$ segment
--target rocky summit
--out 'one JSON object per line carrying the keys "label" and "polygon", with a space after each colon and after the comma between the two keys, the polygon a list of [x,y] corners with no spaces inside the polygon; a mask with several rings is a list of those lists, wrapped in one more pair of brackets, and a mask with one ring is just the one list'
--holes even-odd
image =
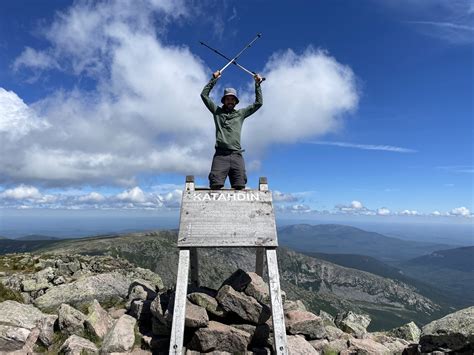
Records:
{"label": "rocky summit", "polygon": [[[25,253],[0,256],[0,354],[30,354],[37,353],[58,354],[168,354],[174,300],[174,290],[164,287],[161,277],[155,273],[118,257],[104,256],[31,254]],[[474,307],[461,310],[425,325],[420,329],[413,321],[387,331],[367,332],[372,317],[366,314],[348,311],[331,314],[322,310],[316,313],[310,312],[301,300],[284,299],[284,310],[289,353],[294,355],[305,354],[415,354],[445,352],[470,354],[474,349]],[[273,328],[267,283],[257,274],[239,269],[230,275],[216,288],[189,286],[186,308],[185,331],[186,354],[269,354],[273,353]]]}

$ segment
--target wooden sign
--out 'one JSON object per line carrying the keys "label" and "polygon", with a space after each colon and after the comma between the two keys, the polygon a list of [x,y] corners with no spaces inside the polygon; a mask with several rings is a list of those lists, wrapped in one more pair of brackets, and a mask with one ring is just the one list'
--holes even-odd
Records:
{"label": "wooden sign", "polygon": [[258,246],[274,247],[278,246],[276,234],[276,230],[271,191],[249,190],[193,190],[183,191],[178,242],[178,247],[254,247]]}

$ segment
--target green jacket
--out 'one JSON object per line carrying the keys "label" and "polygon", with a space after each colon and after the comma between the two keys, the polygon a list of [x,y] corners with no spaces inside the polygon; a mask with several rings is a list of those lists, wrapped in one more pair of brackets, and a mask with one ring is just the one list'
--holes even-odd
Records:
{"label": "green jacket", "polygon": [[218,79],[212,78],[209,82],[203,89],[201,93],[201,97],[204,103],[213,115],[216,129],[216,142],[215,147],[218,148],[237,151],[241,150],[240,142],[242,125],[245,118],[256,112],[263,104],[262,91],[259,83],[255,83],[255,90],[256,98],[254,103],[245,108],[237,110],[235,109],[229,112],[216,105],[208,95],[216,83]]}

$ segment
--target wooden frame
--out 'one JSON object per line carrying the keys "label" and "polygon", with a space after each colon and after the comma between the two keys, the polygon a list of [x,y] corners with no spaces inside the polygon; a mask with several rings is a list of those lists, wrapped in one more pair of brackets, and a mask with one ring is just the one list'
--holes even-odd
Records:
{"label": "wooden frame", "polygon": [[[179,258],[173,317],[169,353],[176,355],[185,353],[183,347],[187,291],[189,270],[191,270],[191,283],[199,287],[198,247],[256,247],[256,273],[263,277],[264,269],[264,258],[267,262],[274,335],[274,345],[275,353],[279,355],[288,355],[285,322],[281,294],[276,249],[278,245],[277,240],[275,218],[273,211],[272,197],[265,177],[259,178],[259,190],[244,190],[245,193],[253,193],[260,198],[240,201],[232,204],[235,200],[225,200],[219,201],[219,198],[209,199],[209,203],[200,204],[202,197],[195,197],[199,202],[195,204],[190,200],[185,200],[191,196],[202,196],[198,194],[191,195],[197,191],[205,191],[213,193],[230,192],[237,193],[233,190],[223,190],[195,189],[194,176],[187,176],[181,209],[179,234],[178,238]],[[209,218],[205,216],[207,208],[212,207],[214,202],[219,204],[219,209],[232,208],[244,215],[240,219],[233,218],[238,221],[231,226],[231,239],[227,239],[226,235],[215,233],[221,237],[214,236],[209,238],[202,230],[198,233],[193,229],[193,225],[208,222],[208,228],[212,228]],[[258,223],[250,225],[254,230],[247,225],[241,225],[249,219]],[[211,234],[216,231],[208,230]]]}

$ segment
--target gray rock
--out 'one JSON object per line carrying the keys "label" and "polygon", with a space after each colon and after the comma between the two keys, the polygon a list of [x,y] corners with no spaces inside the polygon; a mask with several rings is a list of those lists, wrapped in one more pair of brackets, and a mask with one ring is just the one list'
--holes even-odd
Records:
{"label": "gray rock", "polygon": [[375,332],[369,334],[369,338],[373,340],[378,343],[382,344],[384,346],[389,350],[391,354],[405,354],[410,346],[410,342],[406,340],[399,338],[394,337],[387,335],[382,332]]}
{"label": "gray rock", "polygon": [[138,267],[133,270],[133,275],[134,273],[135,277],[140,279],[147,280],[152,287],[151,287],[153,291],[157,292],[162,290],[165,288],[162,280],[160,276],[157,274],[148,269],[140,268],[142,267]]}
{"label": "gray rock", "polygon": [[348,349],[348,340],[342,339],[339,339],[331,341],[326,345],[325,345],[323,350],[323,354],[338,354]]}
{"label": "gray rock", "polygon": [[61,304],[58,310],[58,319],[59,329],[64,333],[70,335],[77,334],[75,335],[82,334],[84,328],[84,323],[87,317],[81,312],[72,307],[67,304]]}
{"label": "gray rock", "polygon": [[353,334],[358,337],[361,337],[368,332],[366,330],[371,321],[370,316],[366,315],[357,314],[351,311],[346,311],[348,312],[339,313],[335,320],[336,325],[342,330],[347,333]]}
{"label": "gray rock", "polygon": [[209,321],[208,327],[200,328],[194,333],[193,337],[188,345],[188,347],[192,350],[207,352],[212,351],[226,351],[234,353],[237,352],[245,352],[251,340],[251,335],[246,332],[224,324],[213,321]]}
{"label": "gray rock", "polygon": [[302,336],[296,335],[288,335],[287,338],[288,354],[291,355],[319,355],[319,354],[309,342],[305,340],[306,339]]}
{"label": "gray rock", "polygon": [[57,276],[59,277],[55,277],[52,281],[53,284],[57,286],[58,285],[60,285],[66,283],[66,281],[64,277],[62,276]]}
{"label": "gray rock", "polygon": [[224,281],[222,286],[228,285],[230,286],[235,290],[240,292],[244,291],[247,286],[252,280],[248,273],[241,269],[239,269],[233,273],[229,278]]}
{"label": "gray rock", "polygon": [[288,300],[283,303],[284,313],[291,311],[296,310],[304,311],[308,311],[307,310],[305,306],[302,301],[299,300],[295,301]]}
{"label": "gray rock", "polygon": [[13,351],[22,349],[24,347],[32,330],[16,326],[0,324],[0,348],[4,351]]}
{"label": "gray rock", "polygon": [[129,310],[129,314],[138,320],[140,324],[147,324],[151,322],[152,314],[150,308],[150,306],[152,302],[148,300],[134,300],[131,305]]}
{"label": "gray rock", "polygon": [[40,330],[39,338],[42,343],[47,347],[48,347],[53,344],[54,338],[54,325],[59,316],[55,315],[45,315],[45,317],[39,322],[38,326]]}
{"label": "gray rock", "polygon": [[366,339],[360,339],[354,338],[350,340],[350,345],[349,350],[358,354],[373,354],[388,355],[393,353],[389,349],[381,344],[376,342],[373,340],[368,338]]}
{"label": "gray rock", "polygon": [[251,338],[250,345],[254,347],[264,347],[270,344],[274,345],[273,344],[273,339],[274,338],[270,339],[270,327],[266,324],[256,325],[258,326],[247,324],[232,324],[231,326],[244,331],[250,334]]}
{"label": "gray rock", "polygon": [[330,314],[322,310],[319,311],[319,316],[322,318],[324,325],[336,327],[335,322],[335,318]]}
{"label": "gray rock", "polygon": [[209,322],[209,318],[205,309],[204,308],[194,304],[187,300],[186,306],[185,319],[185,326],[192,328],[198,328],[207,326]]}
{"label": "gray rock", "polygon": [[440,319],[434,321],[423,327],[419,342],[422,352],[430,352],[438,350],[442,351],[465,352],[469,352],[474,350],[474,305],[450,314]]}
{"label": "gray rock", "polygon": [[312,313],[305,311],[300,311],[296,310],[285,313],[285,319],[286,329],[288,333],[294,335],[301,334],[305,335],[308,339],[323,339],[326,335],[326,331],[324,327],[323,320],[319,317]]}
{"label": "gray rock", "polygon": [[150,310],[153,316],[157,319],[163,324],[167,324],[167,321],[165,315],[166,312],[170,302],[170,296],[165,293],[161,293],[163,294],[158,294],[152,302],[150,306]]}
{"label": "gray rock", "polygon": [[93,300],[92,304],[88,308],[88,314],[85,320],[84,324],[86,329],[95,336],[101,339],[105,336],[114,323],[112,317],[102,308],[100,304],[97,300]]}
{"label": "gray rock", "polygon": [[51,285],[47,280],[43,279],[39,280],[31,279],[27,279],[22,281],[21,286],[22,291],[27,292],[32,292],[46,289],[50,287]]}
{"label": "gray rock", "polygon": [[412,343],[418,343],[420,339],[421,331],[418,327],[414,322],[410,322],[397,328],[395,328],[387,332],[387,336],[388,335],[406,340]]}
{"label": "gray rock", "polygon": [[326,339],[320,339],[316,340],[312,340],[308,342],[311,344],[311,345],[317,352],[322,354],[324,350],[324,348],[328,345],[329,341]]}
{"label": "gray rock", "polygon": [[230,285],[224,285],[219,291],[216,299],[223,309],[229,312],[233,312],[243,319],[254,324],[263,324],[269,319],[271,314],[270,310],[266,305],[262,305],[253,298],[242,293],[235,291]]}
{"label": "gray rock", "polygon": [[130,309],[130,307],[133,301],[140,300],[142,301],[147,299],[147,293],[141,285],[135,285],[129,292],[129,293],[127,297],[126,309]]}
{"label": "gray rock", "polygon": [[124,315],[118,319],[114,325],[104,338],[102,343],[101,352],[109,353],[112,352],[127,352],[132,348],[135,341],[135,334],[134,330],[136,322],[136,319],[128,315]]}
{"label": "gray rock", "polygon": [[267,305],[268,307],[270,304],[270,294],[268,285],[264,281],[262,277],[257,274],[253,272],[247,272],[247,274],[251,280],[245,288],[244,293],[254,298],[259,302]]}
{"label": "gray rock", "polygon": [[123,315],[127,313],[127,310],[123,308],[115,309],[117,308],[113,307],[107,310],[107,311],[111,318],[116,319],[118,319]]}
{"label": "gray rock", "polygon": [[207,294],[200,292],[194,292],[187,295],[188,299],[193,303],[206,309],[206,311],[214,315],[219,317],[223,317],[226,315],[226,311],[220,306],[215,298]]}
{"label": "gray rock", "polygon": [[[331,326],[325,325],[326,337],[327,340],[330,341],[338,339],[343,338],[347,339],[352,336],[344,332],[340,329],[334,326]],[[324,321],[323,319],[323,323],[324,325]]]}
{"label": "gray rock", "polygon": [[60,349],[60,354],[71,355],[86,355],[99,354],[99,350],[94,343],[86,339],[76,335],[71,335],[63,344]]}
{"label": "gray rock", "polygon": [[124,299],[127,295],[130,282],[126,277],[118,273],[108,273],[88,276],[71,283],[62,285],[48,289],[45,294],[36,299],[33,303],[39,308],[45,310],[56,309],[60,304],[65,303],[75,305],[87,303],[96,299],[100,302],[116,301],[120,299]]}
{"label": "gray rock", "polygon": [[[5,301],[0,304],[0,349],[10,351],[19,350],[28,345],[27,341],[35,343],[38,336],[46,341],[50,336],[56,316],[49,315],[43,313],[32,305],[21,304],[15,301]],[[32,331],[37,328],[37,335],[35,336],[36,332]]]}

